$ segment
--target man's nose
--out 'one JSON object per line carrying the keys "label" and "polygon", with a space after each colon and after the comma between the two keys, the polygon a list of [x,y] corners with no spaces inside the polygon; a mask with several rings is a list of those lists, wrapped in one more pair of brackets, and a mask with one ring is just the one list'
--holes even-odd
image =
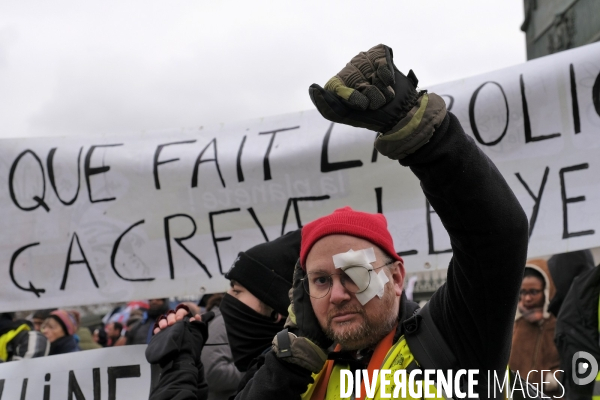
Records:
{"label": "man's nose", "polygon": [[331,289],[330,302],[334,304],[340,304],[350,300],[352,295],[342,284],[339,277],[334,275],[332,278],[333,280]]}

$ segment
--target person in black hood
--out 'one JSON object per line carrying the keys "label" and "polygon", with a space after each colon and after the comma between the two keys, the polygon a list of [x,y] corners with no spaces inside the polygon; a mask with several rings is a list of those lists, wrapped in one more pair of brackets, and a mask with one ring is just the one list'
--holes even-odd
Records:
{"label": "person in black hood", "polygon": [[564,371],[562,382],[565,389],[565,398],[572,400],[593,400],[600,391],[600,374],[583,376],[575,369],[578,363],[600,360],[599,304],[600,290],[600,267],[594,267],[591,251],[586,250],[554,255],[548,262],[552,276],[556,284],[557,290],[555,298],[560,295],[560,303],[550,303],[549,311],[557,314],[555,333],[554,338],[560,359],[560,369]]}
{"label": "person in black hood", "polygon": [[[288,315],[289,297],[288,293],[292,286],[293,271],[300,253],[300,229],[288,233],[273,241],[257,245],[244,252],[239,253],[230,270],[225,276],[230,282],[230,288],[221,301],[220,310],[224,320],[228,339],[235,365],[241,372],[247,372],[239,384],[242,389],[264,362],[264,354],[271,349],[271,344],[274,335],[282,329]],[[198,370],[202,369],[200,355],[207,338],[207,330],[206,325],[212,316],[204,315],[201,323],[199,314],[192,318],[184,318],[188,310],[183,309],[158,320],[154,330],[155,334],[146,352],[149,363],[162,365],[163,369],[158,383],[151,391],[150,400],[171,399],[180,392],[180,383],[187,378],[181,371],[185,356],[191,354],[194,359],[193,363]],[[198,399],[206,398],[203,378],[197,370],[194,379],[199,386],[194,396]],[[190,340],[179,340],[177,348],[173,349],[170,340],[173,336],[189,335]],[[165,329],[182,319],[184,325]]]}
{"label": "person in black hood", "polygon": [[548,307],[548,311],[558,317],[560,309],[565,298],[573,281],[577,276],[594,268],[594,261],[593,256],[590,250],[582,250],[554,255],[548,260],[548,267],[556,288],[556,292]]}
{"label": "person in black hood", "polygon": [[240,252],[231,269],[225,276],[230,282],[230,288],[222,301],[220,306],[226,326],[228,337],[236,367],[243,372],[249,369],[253,360],[270,347],[274,335],[282,329],[288,314],[289,299],[288,294],[292,281],[294,265],[299,257],[300,243],[300,230],[288,233],[272,242],[260,244],[244,252]]}

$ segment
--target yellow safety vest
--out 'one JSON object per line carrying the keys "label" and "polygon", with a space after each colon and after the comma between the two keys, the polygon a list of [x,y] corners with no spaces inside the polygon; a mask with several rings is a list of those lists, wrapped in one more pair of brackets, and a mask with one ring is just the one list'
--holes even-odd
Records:
{"label": "yellow safety vest", "polygon": [[[390,370],[391,374],[387,376],[391,383],[385,387],[387,395],[394,393],[395,385],[393,378],[393,374],[398,370],[407,368],[413,361],[414,357],[410,350],[403,335],[389,350],[381,366],[380,370]],[[348,366],[337,362],[332,371],[327,388],[326,400],[334,400],[341,399],[340,394],[341,380],[340,382],[341,370],[348,369]],[[306,392],[301,396],[302,400],[310,400],[317,383],[324,375],[325,371],[325,367],[317,374],[313,374],[314,383],[310,384]],[[370,399],[377,400],[382,399],[381,395],[380,386],[381,383],[379,376],[375,384],[375,397],[367,397],[366,393],[362,393],[364,400]],[[432,385],[429,390],[430,393],[436,393],[435,399],[445,399],[444,397],[437,394],[435,385]],[[407,399],[413,399],[409,393],[407,384],[406,391]],[[425,394],[425,387],[421,390]]]}
{"label": "yellow safety vest", "polygon": [[0,360],[6,362],[8,357],[7,344],[12,340],[22,331],[30,329],[26,324],[23,324],[17,328],[6,333],[0,336]]}
{"label": "yellow safety vest", "polygon": [[[395,372],[402,369],[406,370],[413,361],[417,363],[403,335],[389,350],[381,366],[380,370],[390,370],[390,374],[387,379],[391,382],[387,385],[384,392],[388,395],[394,395],[395,385],[393,377]],[[327,387],[327,392],[324,400],[341,400],[340,394],[341,382],[340,376],[343,369],[348,369],[348,366],[337,362],[332,371]],[[317,383],[324,377],[326,366],[321,370],[318,374],[312,374],[315,383],[309,385],[307,391],[301,395],[301,400],[310,400]],[[379,375],[375,385],[375,397],[367,397],[365,393],[361,393],[364,400],[381,400],[388,397],[381,397],[380,384],[381,384]],[[431,399],[445,400],[444,394],[438,394],[437,389],[435,385],[431,385],[428,392],[436,395]],[[510,377],[509,382],[504,392],[504,400],[513,400],[509,395]],[[406,397],[401,398],[419,400],[423,397],[416,398],[411,397],[408,388],[408,384],[405,384],[406,388]],[[424,383],[421,383],[423,387],[421,392],[424,396],[425,392]],[[408,380],[408,371],[405,378]],[[413,390],[418,393],[415,386]],[[398,395],[403,395],[401,390]]]}
{"label": "yellow safety vest", "polygon": [[596,377],[594,386],[593,391],[592,400],[600,400],[600,371]]}

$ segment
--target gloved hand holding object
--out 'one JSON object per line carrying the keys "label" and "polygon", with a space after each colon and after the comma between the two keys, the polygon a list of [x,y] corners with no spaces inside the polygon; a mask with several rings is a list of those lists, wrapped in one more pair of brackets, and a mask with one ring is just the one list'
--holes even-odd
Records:
{"label": "gloved hand holding object", "polygon": [[154,364],[158,364],[163,368],[173,360],[183,355],[196,365],[200,365],[200,357],[204,344],[208,338],[208,328],[207,323],[214,318],[214,313],[210,312],[206,313],[201,317],[197,315],[193,317],[186,305],[180,305],[174,310],[170,310],[168,314],[161,316],[157,321],[153,329],[155,333],[146,350],[146,357],[149,363]]}
{"label": "gloved hand holding object", "polygon": [[440,125],[446,114],[446,108],[443,99],[435,94],[429,94],[425,91],[417,92],[418,80],[411,69],[406,77],[394,66],[392,49],[384,45],[380,44],[356,56],[335,76],[328,81],[324,88],[316,84],[310,85],[309,94],[316,107],[323,117],[333,122],[369,129],[380,132],[374,144],[378,151],[389,158],[399,160],[413,153],[429,141],[436,127]]}
{"label": "gloved hand holding object", "polygon": [[306,275],[298,260],[294,272],[293,285],[290,291],[290,300],[289,313],[284,330],[278,333],[273,340],[273,351],[279,358],[291,363],[304,367],[314,373],[318,373],[322,368],[327,358],[327,348],[332,345],[332,341],[327,337],[320,326],[312,308],[309,295],[305,292],[302,280]]}

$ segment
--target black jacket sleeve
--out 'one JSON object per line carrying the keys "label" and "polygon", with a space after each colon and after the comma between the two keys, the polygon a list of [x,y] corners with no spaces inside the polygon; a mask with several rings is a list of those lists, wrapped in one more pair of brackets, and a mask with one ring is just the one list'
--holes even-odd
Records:
{"label": "black jacket sleeve", "polygon": [[523,210],[505,180],[492,162],[465,133],[456,117],[449,112],[433,136],[431,141],[414,154],[400,162],[409,167],[419,179],[426,198],[439,216],[450,237],[453,253],[447,274],[447,282],[431,298],[431,313],[435,323],[455,353],[462,368],[479,369],[480,377],[489,370],[503,371],[506,367],[510,352],[513,322],[526,258],[528,238],[528,222]]}
{"label": "black jacket sleeve", "polygon": [[[449,113],[430,141],[415,153],[401,161],[402,165],[409,166],[420,180],[423,191],[449,233],[454,254],[448,270],[447,283],[435,293],[432,299],[431,313],[439,329],[455,352],[462,369],[480,369],[480,376],[491,370],[502,372],[507,365],[510,349],[513,321],[526,256],[528,227],[527,219],[519,203],[500,173],[489,159],[465,133],[454,115]],[[279,360],[273,353],[265,356],[265,363],[237,396],[235,400],[248,400],[272,398],[298,399],[312,379],[307,371]]]}
{"label": "black jacket sleeve", "polygon": [[300,399],[300,395],[306,391],[310,383],[313,383],[312,375],[310,371],[296,365],[281,360],[271,351],[264,355],[264,362],[252,378],[248,381],[243,389],[235,396],[235,400],[251,400],[278,399],[295,400]]}
{"label": "black jacket sleeve", "polygon": [[208,387],[204,377],[204,371],[200,357],[203,346],[208,337],[207,327],[204,322],[190,322],[186,319],[175,324],[154,335],[146,350],[146,357],[149,363],[160,366],[161,371],[157,382],[152,382],[149,400],[206,400],[208,396]]}

